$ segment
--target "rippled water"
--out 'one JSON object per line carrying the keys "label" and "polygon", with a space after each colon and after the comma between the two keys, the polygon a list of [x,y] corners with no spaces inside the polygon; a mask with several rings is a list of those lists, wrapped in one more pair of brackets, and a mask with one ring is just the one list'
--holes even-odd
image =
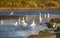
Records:
{"label": "rippled water", "polygon": [[[36,27],[32,28],[33,27],[30,27],[31,22],[32,23],[33,18],[30,18],[26,21],[28,21],[27,24],[29,24],[25,27],[21,24],[16,26],[12,24],[16,21],[19,22],[17,20],[19,19],[16,19],[12,20],[14,19],[4,20],[4,24],[0,24],[0,37],[3,38],[3,37],[5,38],[9,37],[7,38],[26,38],[31,35],[38,35],[39,31],[40,31],[44,30],[48,28],[46,25],[47,24],[44,24],[40,25],[39,23],[39,19],[37,18],[34,19],[36,24]],[[45,22],[47,21],[42,20]],[[46,20],[46,19],[45,18],[45,20]],[[14,21],[14,22],[13,23],[13,21]],[[11,23],[11,24],[10,25],[10,23]]]}
{"label": "rippled water", "polygon": [[[0,22],[0,38],[26,38],[31,35],[38,35],[39,31],[41,31],[47,29],[48,29],[48,28],[45,23],[48,22],[48,19],[43,19],[44,24],[40,25],[39,23],[39,19],[38,18],[34,19],[37,25],[35,25],[37,26],[33,28],[31,27],[30,26],[31,23],[33,18],[30,19],[30,17],[27,23],[28,25],[25,27],[22,25],[21,24],[16,26],[12,24],[18,20],[19,19],[12,19],[4,20],[4,24],[2,26]],[[25,10],[19,10],[21,11],[18,10],[13,12],[15,13],[12,15],[18,15],[16,16],[23,15],[39,15],[39,11],[40,12],[44,15],[46,12],[46,14],[49,13],[52,15],[60,15],[59,11],[60,12],[59,10],[27,10],[29,11]],[[9,15],[11,12],[12,11],[0,11],[0,15]],[[0,21],[1,21],[1,20],[0,19]]]}

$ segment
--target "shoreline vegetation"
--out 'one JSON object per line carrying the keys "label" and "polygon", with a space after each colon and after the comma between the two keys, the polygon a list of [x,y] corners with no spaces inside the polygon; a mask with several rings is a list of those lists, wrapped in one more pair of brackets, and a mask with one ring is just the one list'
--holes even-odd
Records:
{"label": "shoreline vegetation", "polygon": [[0,0],[0,10],[60,10],[60,0],[37,0],[39,1],[35,0]]}

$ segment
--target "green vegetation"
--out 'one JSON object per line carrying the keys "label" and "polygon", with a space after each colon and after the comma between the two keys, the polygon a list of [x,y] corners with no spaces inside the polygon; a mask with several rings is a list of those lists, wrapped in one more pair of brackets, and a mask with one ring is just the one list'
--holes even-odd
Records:
{"label": "green vegetation", "polygon": [[44,7],[48,6],[47,7],[51,6],[55,7],[53,6],[60,6],[60,0],[0,0],[0,7]]}

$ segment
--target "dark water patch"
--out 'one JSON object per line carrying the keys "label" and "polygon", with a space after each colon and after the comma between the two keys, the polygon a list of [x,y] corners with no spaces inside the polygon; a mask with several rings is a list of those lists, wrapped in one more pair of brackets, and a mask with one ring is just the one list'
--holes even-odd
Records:
{"label": "dark water patch", "polygon": [[[43,15],[49,13],[53,15],[60,15],[60,10],[14,10],[13,12],[15,13],[12,15],[18,15],[16,16],[25,15],[39,15],[39,12],[43,14]],[[5,11],[0,11],[0,15],[8,15],[13,11],[9,10],[3,10]]]}

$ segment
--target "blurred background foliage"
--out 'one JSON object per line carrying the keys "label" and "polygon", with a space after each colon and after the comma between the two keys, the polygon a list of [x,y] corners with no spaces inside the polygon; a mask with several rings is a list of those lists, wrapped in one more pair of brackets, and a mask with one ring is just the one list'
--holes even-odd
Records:
{"label": "blurred background foliage", "polygon": [[60,6],[60,0],[0,0],[0,7],[46,7],[46,6],[48,7],[53,6],[57,6],[55,7]]}

